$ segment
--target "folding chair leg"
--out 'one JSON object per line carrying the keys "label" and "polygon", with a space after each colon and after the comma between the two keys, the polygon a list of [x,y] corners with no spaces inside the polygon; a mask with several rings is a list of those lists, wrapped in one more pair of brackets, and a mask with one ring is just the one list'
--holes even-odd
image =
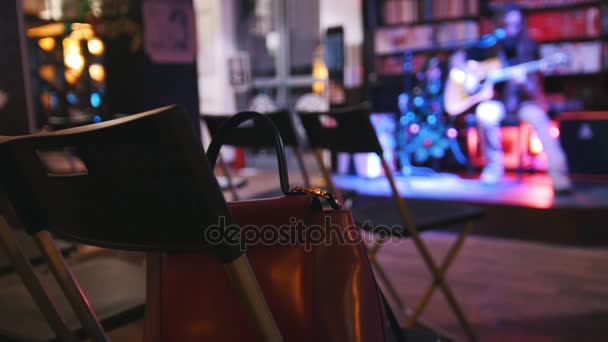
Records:
{"label": "folding chair leg", "polygon": [[247,258],[245,255],[242,255],[232,262],[224,265],[225,270],[232,284],[245,308],[256,331],[258,341],[265,341],[278,342],[283,340],[279,330],[256,280]]}
{"label": "folding chair leg", "polygon": [[54,333],[62,341],[78,341],[67,326],[63,318],[57,310],[54,304],[32,268],[31,264],[20,249],[10,228],[4,217],[0,215],[0,242],[4,248],[8,256],[28,291],[46,319]]}
{"label": "folding chair leg", "polygon": [[237,190],[227,166],[220,155],[218,158],[220,167],[228,183],[228,186],[230,190],[233,201],[239,201],[239,198]]}
{"label": "folding chair leg", "polygon": [[334,193],[337,194],[337,190],[333,181],[331,177],[331,174],[328,168],[324,165],[321,149],[315,148],[313,151],[318,164],[322,172],[322,174],[329,190]]}
{"label": "folding chair leg", "polygon": [[[472,230],[473,226],[472,222],[467,222],[463,230],[448,252],[440,268],[441,277],[444,278],[450,265],[462,246],[466,238]],[[429,286],[424,294],[410,315],[409,315],[405,325],[407,327],[411,327],[415,324],[417,319],[428,303],[432,296],[437,285],[437,281],[433,281]]]}
{"label": "folding chair leg", "polygon": [[87,300],[85,295],[64,260],[60,252],[56,246],[49,232],[45,231],[41,231],[36,234],[34,238],[39,248],[46,259],[49,267],[82,324],[83,328],[90,340],[98,342],[103,341],[109,341],[92,308]]}
{"label": "folding chair leg", "polygon": [[402,312],[405,312],[405,306],[403,302],[397,292],[393,284],[388,277],[374,255],[369,255],[368,253],[370,263],[373,268],[380,279],[380,280],[385,286],[389,294],[397,305],[398,309]]}
{"label": "folding chair leg", "polygon": [[305,187],[311,187],[311,183],[310,180],[304,161],[303,156],[299,147],[295,146],[294,145],[293,149],[302,174],[303,179]]}
{"label": "folding chair leg", "polygon": [[404,201],[401,197],[390,169],[382,153],[379,153],[383,168],[390,184],[394,199],[398,207],[399,213],[403,222],[407,228],[416,247],[420,253],[425,263],[432,274],[433,278],[444,294],[445,297],[464,330],[472,341],[478,341],[474,333],[464,314],[450,289],[442,277],[439,269],[435,263],[429,251],[423,242],[416,228],[412,217]]}

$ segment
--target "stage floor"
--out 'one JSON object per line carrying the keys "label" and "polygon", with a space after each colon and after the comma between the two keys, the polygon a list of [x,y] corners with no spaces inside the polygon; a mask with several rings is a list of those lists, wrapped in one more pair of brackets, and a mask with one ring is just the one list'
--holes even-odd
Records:
{"label": "stage floor", "polygon": [[[513,175],[507,175],[499,183],[492,185],[483,184],[478,178],[471,179],[448,173],[438,173],[430,176],[397,176],[396,180],[402,196],[406,198],[412,198],[485,204],[516,206],[543,209],[553,208],[572,209],[590,208],[595,209],[608,208],[608,182],[576,181],[573,194],[567,195],[555,196],[548,176],[544,174],[524,175],[520,177]],[[361,194],[376,196],[390,196],[390,189],[387,181],[384,177],[370,178],[348,175],[334,175],[334,182],[338,188],[354,190]]]}

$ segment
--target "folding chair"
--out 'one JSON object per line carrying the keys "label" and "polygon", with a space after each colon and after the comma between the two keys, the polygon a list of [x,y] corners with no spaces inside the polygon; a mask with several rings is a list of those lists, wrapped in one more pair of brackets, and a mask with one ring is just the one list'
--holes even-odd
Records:
{"label": "folding chair", "polygon": [[[310,188],[310,179],[304,161],[296,131],[289,112],[285,110],[276,112],[262,113],[266,116],[272,120],[272,121],[279,130],[285,146],[290,146],[294,152],[297,162],[302,174],[305,186]],[[242,126],[235,130],[235,132],[224,144],[240,147],[257,148],[270,148],[275,146],[271,136],[260,135],[261,129],[256,126],[260,122],[254,122],[253,125]],[[205,122],[211,135],[214,136],[220,124],[231,115],[207,115],[203,114],[201,117]]]}
{"label": "folding chair", "polygon": [[[13,230],[12,234],[22,250],[24,255],[32,266],[37,266],[44,263],[44,257],[41,253],[32,237],[23,230],[9,223]],[[0,276],[11,274],[15,271],[13,264],[9,256],[4,253],[2,249],[0,249]],[[61,253],[64,257],[68,256],[77,250],[77,245],[60,240],[56,242]]]}
{"label": "folding chair", "polygon": [[[2,144],[2,166],[0,179],[19,218],[28,230],[43,240],[41,244],[51,256],[58,256],[53,250],[50,233],[77,242],[106,248],[147,252],[157,255],[161,253],[209,250],[217,256],[240,299],[259,339],[267,341],[282,341],[281,336],[252,272],[247,259],[238,246],[225,243],[212,244],[205,240],[207,229],[223,217],[232,224],[231,216],[212,171],[193,132],[187,115],[183,110],[173,106],[98,124],[9,140]],[[54,275],[82,316],[89,339],[102,342],[107,339],[101,326],[77,282],[66,265],[58,262],[59,273]],[[78,172],[60,172],[47,163],[44,157],[48,152],[68,154],[81,165]]]}
{"label": "folding chair", "polygon": [[[400,231],[391,231],[391,234],[401,237],[411,237],[433,278],[432,282],[408,318],[405,326],[412,326],[428,303],[435,289],[440,288],[463,328],[472,341],[477,339],[467,319],[445,279],[447,270],[472,228],[472,221],[480,217],[483,213],[482,209],[461,205],[445,205],[428,210],[425,204],[407,205],[401,196],[391,170],[383,155],[383,151],[371,121],[368,107],[364,104],[327,113],[298,113],[306,131],[309,142],[326,181],[332,191],[337,191],[328,168],[323,163],[321,149],[327,149],[337,152],[360,153],[374,153],[378,155],[392,191],[392,195],[405,228]],[[439,267],[418,233],[423,230],[456,225],[464,224],[464,228]],[[378,262],[376,256],[385,239],[378,239],[369,249],[369,257],[378,275],[401,310],[404,306],[391,282]]]}
{"label": "folding chair", "polygon": [[[109,330],[130,322],[143,318],[145,295],[145,269],[129,262],[107,257],[96,260],[80,260],[72,264],[70,271],[63,258],[67,244],[69,250],[75,248],[72,244],[56,243],[46,231],[32,232],[29,238],[25,238],[21,232],[11,228],[23,226],[16,217],[10,202],[6,198],[3,188],[14,187],[11,183],[15,170],[8,170],[11,162],[8,140],[20,140],[24,137],[0,138],[0,159],[4,168],[0,172],[0,202],[1,226],[0,243],[4,248],[14,269],[19,276],[25,288],[19,282],[5,281],[4,286],[0,292],[0,300],[5,303],[0,321],[0,338],[16,340],[50,340],[57,338],[68,340],[89,335],[94,340],[106,337],[100,331],[102,326]],[[106,285],[95,281],[95,277],[112,277],[118,284],[129,285],[119,290],[113,290]],[[52,275],[44,273],[39,277],[32,267],[32,262],[40,263],[40,258],[44,259],[47,263]],[[83,280],[83,286],[69,281],[61,281],[72,276],[72,271]],[[90,318],[94,316],[91,305],[98,311],[100,320],[92,324]],[[78,296],[84,287],[89,294],[87,302]],[[60,289],[54,286],[41,286],[51,284],[59,280]],[[70,306],[76,315],[71,314]]]}
{"label": "folding chair", "polygon": [[[42,314],[48,323],[55,335],[62,341],[76,341],[75,337],[67,326],[64,318],[58,311],[56,306],[50,298],[47,292],[39,278],[33,270],[29,261],[25,256],[17,243],[15,243],[15,238],[5,218],[0,215],[0,242],[14,266],[17,273],[18,273],[32,298],[40,309]],[[25,337],[19,334],[2,331],[1,335],[3,339],[7,339],[14,340],[23,338]]]}

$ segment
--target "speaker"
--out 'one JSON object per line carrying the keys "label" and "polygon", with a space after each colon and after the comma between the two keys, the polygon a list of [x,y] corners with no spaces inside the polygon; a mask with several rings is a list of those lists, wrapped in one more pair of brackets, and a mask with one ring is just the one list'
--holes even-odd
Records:
{"label": "speaker", "polygon": [[608,112],[567,112],[559,114],[560,130],[560,139],[568,160],[570,172],[576,174],[603,175],[608,175]]}

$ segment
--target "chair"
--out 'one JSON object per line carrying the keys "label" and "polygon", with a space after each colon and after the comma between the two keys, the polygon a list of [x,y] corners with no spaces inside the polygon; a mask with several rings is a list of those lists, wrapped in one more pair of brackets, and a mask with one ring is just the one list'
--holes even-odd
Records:
{"label": "chair", "polygon": [[[81,243],[107,248],[155,253],[180,252],[208,250],[217,256],[237,294],[260,340],[281,341],[280,334],[246,258],[237,245],[222,243],[211,244],[204,239],[206,230],[221,217],[232,223],[229,211],[210,167],[195,136],[186,113],[178,107],[172,106],[103,123],[7,140],[0,147],[0,156],[3,167],[0,171],[0,180],[16,213],[30,233],[40,237],[45,252],[54,257],[58,255],[52,248],[51,234]],[[59,256],[56,276],[79,315],[91,340],[102,341],[107,339],[86,297],[68,268]],[[65,153],[81,165],[78,170],[56,170],[44,160],[47,153]]]}
{"label": "chair", "polygon": [[265,94],[258,94],[253,97],[250,102],[248,108],[249,111],[253,111],[261,113],[265,113],[274,112],[279,110],[279,108],[273,99],[269,95]]}
{"label": "chair", "polygon": [[[12,233],[27,259],[28,259],[31,265],[36,266],[44,263],[44,257],[41,253],[32,237],[23,230],[21,229],[14,229]],[[1,248],[0,250],[0,276],[11,274],[15,271],[14,267],[8,255],[7,256]],[[59,240],[60,241],[56,241],[58,247],[64,257],[68,256],[77,250],[76,245]],[[8,224],[13,228],[15,228],[15,226]]]}
{"label": "chair", "polygon": [[[292,148],[303,177],[305,186],[310,188],[310,179],[304,161],[299,141],[289,111],[275,111],[277,112],[264,113],[264,115],[271,119],[280,132],[284,145]],[[261,124],[257,121],[250,125],[243,125],[236,129],[232,135],[226,139],[225,144],[239,147],[258,148],[270,148],[275,146],[271,136],[261,135],[262,130],[257,125]],[[211,135],[214,136],[220,124],[230,117],[229,115],[207,115],[203,114],[201,117],[205,122]]]}
{"label": "chair", "polygon": [[[4,304],[0,317],[0,338],[12,340],[50,340],[57,338],[64,340],[74,339],[74,334],[81,338],[87,335],[96,337],[100,329],[100,325],[109,330],[143,317],[145,297],[145,268],[126,261],[106,257],[101,260],[74,260],[69,270],[62,256],[76,250],[74,244],[63,242],[55,242],[45,230],[31,235],[13,228],[23,226],[17,218],[3,188],[10,180],[5,177],[10,172],[5,168],[0,176],[0,243],[6,252],[10,264],[5,269],[9,271],[15,270],[22,282],[14,281],[9,276],[2,278],[3,286],[0,292],[0,299]],[[88,302],[78,297],[81,285],[67,281],[59,283],[60,287],[42,285],[55,284],[55,279],[64,279],[71,276],[72,270],[82,281],[82,288],[88,292]],[[3,165],[8,165],[7,141],[20,139],[16,137],[0,137],[0,155]],[[117,284],[128,284],[119,290],[113,289],[95,280],[98,277],[105,277],[115,280]],[[45,272],[39,276],[32,266],[47,261],[52,276]],[[91,305],[97,310],[100,323],[92,325],[88,319],[92,314]],[[64,170],[67,164],[53,164]],[[70,311],[70,305],[75,312],[76,316]],[[55,154],[53,161],[59,161]],[[67,302],[62,295],[69,297]],[[79,328],[78,320],[83,325]]]}
{"label": "chair", "polygon": [[[483,213],[480,209],[468,206],[456,205],[429,208],[419,202],[414,205],[407,205],[401,195],[389,166],[383,155],[383,151],[371,121],[368,107],[364,104],[359,106],[345,108],[327,113],[298,113],[306,131],[309,142],[326,181],[332,191],[336,191],[329,169],[324,165],[320,149],[327,149],[337,152],[360,153],[376,153],[379,157],[391,189],[393,198],[405,228],[399,231],[391,231],[390,234],[402,237],[411,237],[423,260],[432,275],[433,280],[409,317],[406,326],[412,326],[427,305],[434,291],[437,287],[442,291],[460,323],[472,341],[477,339],[467,319],[445,279],[447,270],[472,228],[472,221],[480,217]],[[464,224],[464,228],[440,266],[434,259],[418,233],[423,230]],[[394,287],[377,261],[376,256],[383,244],[384,239],[380,238],[368,250],[370,260],[380,278],[402,311],[404,307]]]}

